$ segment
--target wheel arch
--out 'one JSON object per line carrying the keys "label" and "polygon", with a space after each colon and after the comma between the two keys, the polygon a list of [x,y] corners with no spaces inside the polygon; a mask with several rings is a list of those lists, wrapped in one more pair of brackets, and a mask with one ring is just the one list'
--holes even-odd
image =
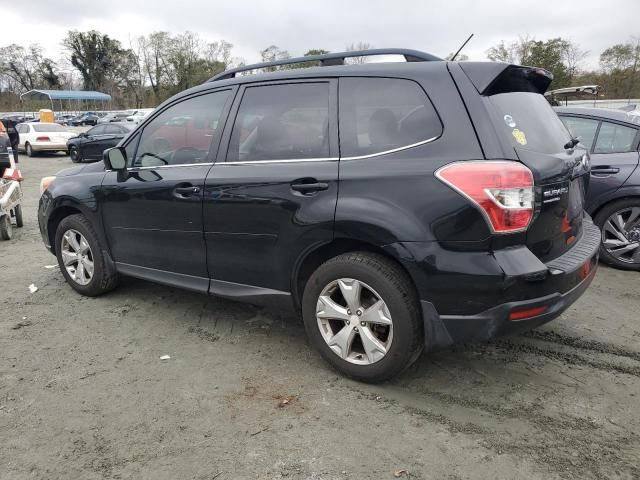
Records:
{"label": "wheel arch", "polygon": [[76,206],[65,204],[55,209],[50,215],[47,222],[47,233],[50,244],[55,253],[55,244],[56,232],[59,225],[66,217],[76,214],[83,214],[82,210]]}
{"label": "wheel arch", "polygon": [[615,202],[623,200],[628,200],[633,199],[640,200],[640,188],[639,186],[636,192],[623,192],[621,195],[617,196],[610,197],[605,200],[601,202],[594,208],[592,210],[591,216],[595,219],[600,212],[609,205]]}
{"label": "wheel arch", "polygon": [[359,251],[374,253],[382,256],[395,264],[405,272],[417,293],[416,282],[414,277],[397,256],[393,255],[391,251],[371,243],[362,240],[351,238],[336,238],[330,242],[321,245],[304,253],[295,265],[294,272],[292,279],[291,291],[295,307],[300,308],[302,297],[306,283],[314,271],[323,263],[339,255],[350,252]]}

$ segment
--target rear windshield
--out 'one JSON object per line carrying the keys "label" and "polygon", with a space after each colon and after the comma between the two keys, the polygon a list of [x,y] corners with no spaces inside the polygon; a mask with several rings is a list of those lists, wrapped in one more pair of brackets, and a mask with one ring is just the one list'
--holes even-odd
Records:
{"label": "rear windshield", "polygon": [[542,94],[525,92],[511,92],[489,96],[487,101],[493,106],[494,122],[497,129],[508,137],[515,147],[528,149],[542,153],[555,153],[563,150],[564,145],[571,139],[569,132]]}
{"label": "rear windshield", "polygon": [[35,132],[67,132],[68,130],[64,127],[60,125],[56,124],[32,124],[32,126]]}

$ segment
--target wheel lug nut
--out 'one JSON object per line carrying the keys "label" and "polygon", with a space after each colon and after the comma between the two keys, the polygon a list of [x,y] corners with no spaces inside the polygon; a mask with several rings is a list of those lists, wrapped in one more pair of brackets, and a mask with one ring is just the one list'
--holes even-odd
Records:
{"label": "wheel lug nut", "polygon": [[361,326],[363,326],[363,327],[367,324],[363,321],[360,322]]}
{"label": "wheel lug nut", "polygon": [[350,324],[350,320],[348,320],[346,322],[348,326]]}
{"label": "wheel lug nut", "polygon": [[353,314],[352,313],[350,309],[347,309],[347,314],[349,315]]}
{"label": "wheel lug nut", "polygon": [[356,313],[359,317],[360,316],[362,315],[362,311],[361,310],[357,310]]}
{"label": "wheel lug nut", "polygon": [[358,328],[356,327],[354,327],[354,331],[357,332],[358,332]]}

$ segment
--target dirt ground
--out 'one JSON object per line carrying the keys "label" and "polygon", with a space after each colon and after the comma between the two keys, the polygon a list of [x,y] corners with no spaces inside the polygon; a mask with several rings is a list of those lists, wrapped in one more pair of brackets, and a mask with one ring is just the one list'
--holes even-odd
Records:
{"label": "dirt ground", "polygon": [[[529,334],[481,345],[468,345],[422,358],[394,382],[374,387],[347,380],[330,369],[308,345],[300,319],[282,317],[280,313],[125,278],[116,292],[94,299],[81,297],[66,285],[53,257],[44,248],[38,231],[36,215],[39,179],[71,164],[67,156],[21,158],[25,193],[25,225],[10,242],[0,242],[0,282],[3,302],[0,312],[0,480],[8,479],[317,479],[471,479],[640,478],[640,274],[601,267],[589,291],[559,319]],[[33,282],[39,290],[32,294],[27,287]]]}

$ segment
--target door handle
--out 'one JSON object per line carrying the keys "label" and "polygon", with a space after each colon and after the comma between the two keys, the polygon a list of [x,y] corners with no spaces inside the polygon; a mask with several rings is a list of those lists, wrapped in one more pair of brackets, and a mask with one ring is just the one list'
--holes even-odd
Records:
{"label": "door handle", "polygon": [[620,171],[620,169],[616,167],[592,167],[591,171],[591,175],[594,176],[606,176],[616,174]]}
{"label": "door handle", "polygon": [[295,191],[299,192],[303,194],[311,194],[315,192],[326,190],[329,188],[329,184],[324,182],[319,182],[314,179],[310,179],[307,181],[301,180],[297,180],[291,183],[291,189]]}
{"label": "door handle", "polygon": [[178,187],[174,188],[173,193],[176,198],[188,198],[192,196],[200,193],[200,187],[190,185],[192,186],[188,186]]}

